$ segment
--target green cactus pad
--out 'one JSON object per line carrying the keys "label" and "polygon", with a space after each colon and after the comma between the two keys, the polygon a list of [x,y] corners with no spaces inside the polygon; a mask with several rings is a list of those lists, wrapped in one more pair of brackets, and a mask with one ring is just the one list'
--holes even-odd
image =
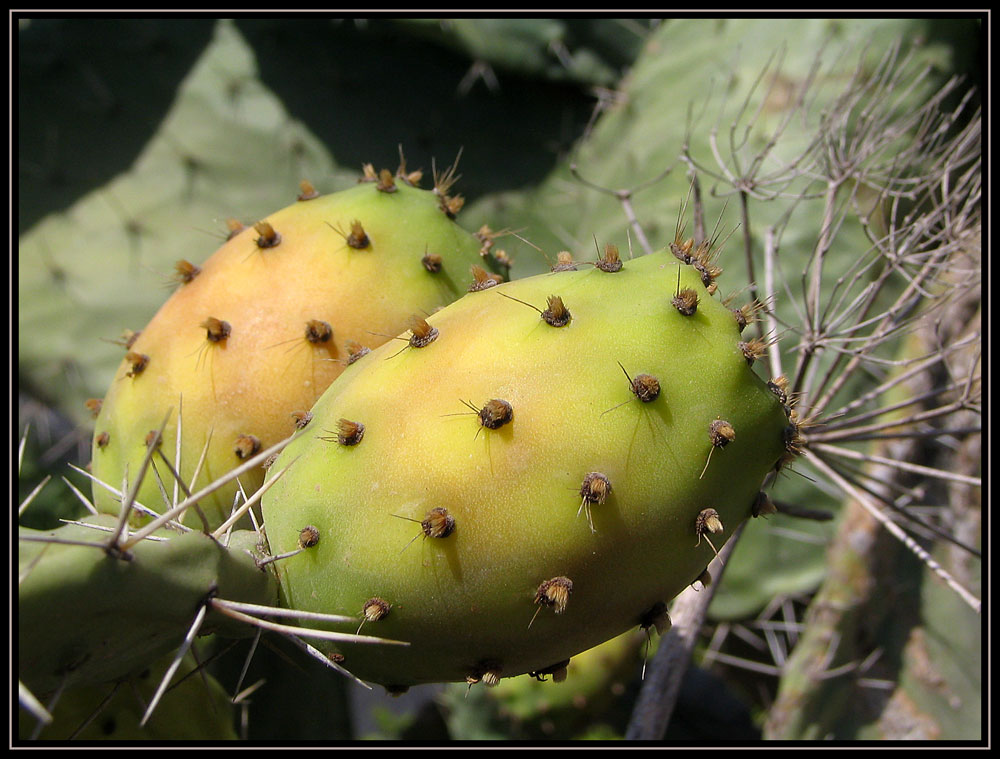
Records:
{"label": "green cactus pad", "polygon": [[[316,403],[312,425],[291,442],[274,466],[295,462],[262,500],[270,549],[275,555],[295,548],[301,528],[313,524],[321,536],[314,548],[276,563],[285,605],[296,608],[356,615],[367,632],[412,642],[407,650],[369,652],[343,645],[344,665],[360,677],[394,688],[432,681],[484,681],[545,669],[640,624],[645,613],[695,580],[736,526],[749,516],[764,476],[784,457],[788,419],[780,401],[752,370],[734,313],[710,296],[697,271],[666,252],[626,261],[620,271],[591,267],[531,277],[470,294],[434,315],[416,332],[374,351],[345,372]],[[365,427],[356,445],[342,445],[342,419]],[[685,316],[674,302],[686,288],[698,295],[695,312]],[[720,444],[715,422],[728,422],[730,438]],[[416,348],[418,335],[435,338]]]}
{"label": "green cactus pad", "polygon": [[[134,480],[144,456],[146,435],[161,425],[168,410],[173,410],[164,433],[161,456],[153,459],[155,471],[145,477],[137,500],[155,511],[164,511],[160,487],[170,496],[176,488],[170,466],[179,472],[192,493],[242,463],[243,459],[289,436],[321,393],[352,359],[352,348],[378,346],[404,329],[411,313],[430,312],[460,296],[474,279],[470,268],[481,263],[482,238],[465,231],[450,218],[442,196],[388,176],[388,185],[373,180],[331,195],[310,197],[305,187],[302,200],[237,233],[204,263],[179,262],[176,291],[134,341],[126,340],[126,352],[94,424],[93,473],[104,482],[119,488],[125,473]],[[238,486],[235,482],[200,503],[214,527],[230,513]],[[95,502],[100,511],[118,513],[119,503],[100,485],[94,487]],[[264,470],[253,471],[240,478],[247,494],[261,484]],[[176,447],[178,412],[181,416],[181,448]],[[207,451],[196,481],[194,475],[207,442]]]}
{"label": "green cactus pad", "polygon": [[[237,740],[233,716],[235,709],[229,695],[218,681],[203,669],[193,676],[198,664],[190,652],[182,661],[173,678],[174,686],[167,690],[145,725],[140,724],[146,707],[174,657],[169,656],[115,685],[96,685],[73,689],[61,695],[53,714],[53,722],[40,731],[37,740],[118,741],[196,741]],[[25,740],[35,732],[36,726],[30,714],[22,709],[19,715],[19,738]]]}
{"label": "green cactus pad", "polygon": [[[180,646],[200,606],[213,592],[224,599],[271,605],[277,597],[273,578],[255,564],[257,534],[247,531],[232,532],[227,549],[210,537],[194,531],[182,534],[163,529],[132,547],[126,557],[113,556],[93,544],[106,542],[116,520],[108,514],[86,519],[87,526],[73,523],[48,532],[19,528],[18,665],[20,679],[39,698],[60,688],[111,682],[145,667],[156,658]],[[237,637],[251,635],[254,629],[211,611],[202,626],[201,633],[218,632]]]}

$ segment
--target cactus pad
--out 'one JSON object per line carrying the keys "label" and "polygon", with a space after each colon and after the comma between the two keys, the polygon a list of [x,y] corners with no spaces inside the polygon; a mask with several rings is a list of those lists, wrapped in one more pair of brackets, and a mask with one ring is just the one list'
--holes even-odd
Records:
{"label": "cactus pad", "polygon": [[[164,528],[134,545],[126,555],[113,555],[99,545],[113,531],[116,519],[102,514],[49,531],[19,529],[18,668],[21,678],[33,693],[42,696],[65,686],[73,687],[111,682],[143,669],[154,659],[179,647],[198,609],[211,594],[257,604],[272,604],[277,591],[271,577],[256,566],[256,532],[233,531],[226,548],[210,537],[194,531],[182,535]],[[207,617],[201,633],[218,632],[234,637],[250,636],[253,629],[214,612]]]}

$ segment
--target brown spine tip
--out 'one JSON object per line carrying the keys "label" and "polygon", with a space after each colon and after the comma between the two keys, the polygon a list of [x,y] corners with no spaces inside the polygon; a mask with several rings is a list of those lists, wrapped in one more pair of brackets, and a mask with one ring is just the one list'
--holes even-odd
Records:
{"label": "brown spine tip", "polygon": [[320,532],[314,525],[308,525],[300,530],[298,538],[298,544],[300,548],[305,549],[311,548],[316,546],[320,539]]}
{"label": "brown spine tip", "polygon": [[91,398],[85,401],[85,407],[90,411],[92,416],[96,418],[99,414],[103,404],[103,399]]}
{"label": "brown spine tip", "polygon": [[670,250],[679,260],[685,264],[691,264],[694,259],[691,253],[694,241],[692,237],[682,242],[678,237],[674,242],[670,243]]}
{"label": "brown spine tip", "polygon": [[370,239],[363,227],[362,223],[357,218],[351,221],[351,233],[345,237],[346,241],[349,246],[355,249],[364,249],[370,246]]}
{"label": "brown spine tip", "polygon": [[300,201],[305,201],[313,199],[319,196],[319,192],[312,183],[304,179],[300,181],[300,192],[297,198]]}
{"label": "brown spine tip", "polygon": [[180,259],[174,264],[175,273],[175,277],[178,284],[189,284],[201,271],[200,267],[184,259]]}
{"label": "brown spine tip", "polygon": [[608,496],[612,493],[612,487],[609,478],[601,472],[589,472],[584,479],[580,491],[580,495],[586,503],[595,504],[603,504]]}
{"label": "brown spine tip", "polygon": [[421,526],[424,533],[427,537],[436,538],[445,538],[452,534],[456,525],[454,517],[449,514],[447,509],[442,507],[435,507],[429,511],[425,519],[421,521]]}
{"label": "brown spine tip", "polygon": [[309,411],[300,411],[293,411],[291,414],[294,420],[295,429],[302,429],[308,425],[313,419],[313,414]]}
{"label": "brown spine tip", "polygon": [[426,253],[421,260],[422,265],[428,272],[437,273],[442,270],[443,260],[441,255],[432,253]]}
{"label": "brown spine tip", "polygon": [[206,330],[207,334],[206,336],[208,341],[215,343],[221,342],[229,337],[231,333],[231,325],[227,322],[213,317],[209,317],[198,325]]}
{"label": "brown spine tip", "polygon": [[257,246],[262,249],[275,247],[281,243],[281,236],[268,221],[260,221],[253,225],[259,236],[256,241]]}
{"label": "brown spine tip", "polygon": [[761,311],[765,310],[764,304],[755,299],[750,303],[744,305],[737,309],[730,309],[733,314],[740,332],[742,333],[748,326],[756,322]]}
{"label": "brown spine tip", "polygon": [[633,393],[644,403],[648,403],[653,401],[659,396],[660,390],[660,383],[654,376],[647,374],[638,374],[631,382],[631,388]]}
{"label": "brown spine tip", "polygon": [[685,316],[691,316],[696,313],[699,300],[696,290],[685,288],[678,291],[676,295],[673,297],[671,302],[678,312]]}
{"label": "brown spine tip", "polygon": [[346,340],[346,346],[348,353],[347,365],[350,365],[370,352],[370,348],[352,340]]}
{"label": "brown spine tip", "polygon": [[550,270],[553,272],[570,271],[576,271],[579,269],[573,260],[572,255],[569,251],[561,251],[557,253],[556,260],[556,264],[552,266]]}
{"label": "brown spine tip", "polygon": [[125,357],[126,362],[131,365],[131,369],[125,375],[129,377],[134,377],[142,373],[148,366],[150,359],[148,355],[139,353],[132,351],[128,351]]}
{"label": "brown spine tip", "polygon": [[438,338],[439,333],[438,329],[432,326],[424,319],[418,316],[410,317],[409,323],[409,327],[412,333],[409,342],[410,346],[416,348],[421,348],[426,346]]}
{"label": "brown spine tip", "polygon": [[801,428],[802,424],[799,420],[799,414],[792,408],[788,413],[789,423],[785,428],[783,432],[783,440],[785,448],[785,452],[777,464],[779,469],[791,463],[803,453],[805,441],[801,433]]}
{"label": "brown spine tip", "polygon": [[614,273],[622,270],[623,266],[619,251],[616,245],[610,243],[605,246],[604,252],[595,265],[599,270],[609,273]]}
{"label": "brown spine tip", "polygon": [[742,333],[750,323],[744,311],[745,307],[738,309],[730,309],[733,314],[737,324],[739,332]]}
{"label": "brown spine tip", "polygon": [[239,436],[236,441],[234,452],[239,459],[245,460],[251,457],[260,451],[261,445],[261,441],[256,436],[244,434]]}
{"label": "brown spine tip", "polygon": [[373,597],[366,600],[362,608],[362,613],[365,621],[372,622],[376,622],[386,617],[390,611],[391,605],[379,597]]}
{"label": "brown spine tip", "polygon": [[393,193],[397,191],[397,189],[392,173],[387,169],[382,169],[378,175],[378,180],[376,185],[376,189],[381,192],[388,193]]}
{"label": "brown spine tip", "polygon": [[767,342],[760,338],[754,338],[749,341],[739,341],[738,346],[746,360],[748,365],[752,365],[757,360],[764,356],[767,346]]}
{"label": "brown spine tip", "polygon": [[710,263],[697,259],[691,263],[698,272],[704,286],[714,293],[716,287],[715,280],[722,272],[721,268]]}
{"label": "brown spine tip", "polygon": [[471,272],[473,276],[473,281],[467,290],[470,292],[476,292],[488,289],[500,283],[501,278],[488,272],[482,266],[476,265],[471,266]]}
{"label": "brown spine tip", "polygon": [[502,676],[503,666],[499,661],[488,659],[480,662],[466,678],[466,682],[471,686],[476,683],[481,682],[488,687],[495,687],[500,681]]}
{"label": "brown spine tip", "polygon": [[768,495],[764,492],[760,491],[755,498],[751,508],[751,513],[752,517],[756,518],[769,515],[777,512],[777,507]]}
{"label": "brown spine tip", "polygon": [[407,172],[403,166],[400,166],[396,173],[398,177],[412,187],[420,187],[420,180],[424,178],[424,173],[419,169]]}
{"label": "brown spine tip", "polygon": [[641,402],[648,403],[656,400],[660,393],[661,387],[657,378],[651,375],[643,373],[639,374],[632,378],[622,364],[618,362],[619,365],[629,382],[631,391]]}
{"label": "brown spine tip", "polygon": [[306,321],[305,337],[307,341],[315,345],[318,344],[328,343],[333,337],[333,331],[331,325],[324,321],[314,319]]}
{"label": "brown spine tip", "polygon": [[570,312],[566,307],[560,296],[551,295],[547,299],[547,309],[541,312],[541,316],[544,321],[554,327],[563,327],[570,323],[572,316]]}
{"label": "brown spine tip", "polygon": [[458,163],[461,157],[461,148],[455,160],[444,172],[438,172],[436,165],[432,158],[432,171],[434,184],[433,191],[438,196],[443,198],[447,195],[451,188],[460,177],[457,173]]}
{"label": "brown spine tip", "polygon": [[362,177],[358,179],[359,183],[366,182],[378,182],[378,175],[371,163],[365,163],[362,167]]}
{"label": "brown spine tip", "polygon": [[106,431],[102,431],[97,437],[95,442],[99,449],[103,449],[107,446],[110,441],[110,434]]}
{"label": "brown spine tip", "polygon": [[718,418],[709,424],[709,434],[712,445],[718,448],[723,448],[735,439],[735,431],[731,424],[727,421]]}
{"label": "brown spine tip", "polygon": [[562,682],[566,679],[570,659],[566,659],[539,670],[529,672],[529,675],[539,681],[544,682],[547,675],[551,676],[553,682]]}
{"label": "brown spine tip", "polygon": [[723,525],[720,517],[717,511],[713,508],[706,508],[699,512],[695,521],[695,530],[700,545],[700,540],[706,533],[717,534],[723,531]]}
{"label": "brown spine tip", "polygon": [[788,386],[788,379],[783,374],[767,382],[767,386],[778,399],[782,406],[789,409],[792,404],[789,403]]}
{"label": "brown spine tip", "polygon": [[455,218],[464,205],[465,201],[464,197],[460,195],[452,196],[442,195],[439,204],[440,209],[451,219]]}
{"label": "brown spine tip", "polygon": [[556,614],[560,614],[564,612],[573,589],[573,583],[567,576],[558,576],[540,583],[534,599],[534,603],[553,608]]}
{"label": "brown spine tip", "polygon": [[675,309],[684,316],[691,316],[696,313],[698,302],[698,296],[695,290],[688,288],[681,288],[681,272],[678,266],[677,273],[677,281],[675,294],[671,301]]}
{"label": "brown spine tip", "polygon": [[418,186],[423,174],[422,171],[418,170],[411,172],[407,172],[406,159],[400,144],[399,146],[400,162],[396,172],[396,176],[409,185],[414,187]]}
{"label": "brown spine tip", "polygon": [[338,419],[338,431],[337,440],[341,445],[348,446],[352,446],[356,445],[362,440],[365,430],[365,425],[359,422],[352,421],[345,418]]}
{"label": "brown spine tip", "polygon": [[586,509],[589,527],[592,533],[596,532],[593,522],[591,508],[592,504],[603,504],[612,491],[612,486],[607,476],[599,472],[590,472],[585,477],[578,494],[582,497],[580,508],[577,513],[578,518],[581,510]]}
{"label": "brown spine tip", "polygon": [[731,424],[727,421],[718,418],[709,425],[709,435],[712,446],[709,450],[709,454],[707,458],[699,479],[703,478],[711,460],[712,454],[715,450],[723,448],[735,439],[735,431]]}
{"label": "brown spine tip", "polygon": [[513,411],[511,404],[505,400],[499,399],[491,399],[479,410],[478,415],[480,424],[488,429],[494,430],[499,428],[512,421]]}
{"label": "brown spine tip", "polygon": [[672,625],[665,602],[658,601],[640,617],[640,628],[647,630],[651,627],[655,628],[657,632],[661,636],[669,630]]}
{"label": "brown spine tip", "polygon": [[226,219],[226,224],[228,232],[226,239],[228,241],[232,239],[242,232],[245,229],[245,225],[237,219],[233,218]]}

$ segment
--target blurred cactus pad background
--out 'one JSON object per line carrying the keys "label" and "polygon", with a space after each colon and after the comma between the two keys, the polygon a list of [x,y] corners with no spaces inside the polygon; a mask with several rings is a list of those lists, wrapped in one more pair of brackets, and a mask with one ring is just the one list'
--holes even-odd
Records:
{"label": "blurred cactus pad background", "polygon": [[[711,296],[749,317],[753,370],[770,383],[791,421],[785,443],[790,465],[770,474],[764,500],[710,571],[682,593],[669,611],[675,626],[652,621],[571,658],[568,667],[499,680],[420,684],[403,693],[345,678],[276,634],[202,635],[175,662],[169,646],[153,646],[104,681],[50,689],[50,672],[24,672],[16,739],[166,741],[617,741],[618,740],[746,744],[767,740],[941,740],[977,744],[984,739],[981,563],[981,103],[987,18],[333,18],[300,14],[281,18],[16,17],[18,518],[23,535],[52,534],[89,513],[96,405],[117,377],[131,334],[147,325],[177,286],[179,260],[201,265],[237,227],[251,227],[313,188],[323,195],[355,187],[385,170],[436,192],[445,214],[481,242],[485,275],[518,281],[573,261],[586,268],[615,247],[626,267],[633,258],[673,248],[677,257],[710,271],[702,277]],[[18,544],[22,580],[44,565],[37,541]],[[171,683],[151,719],[140,721],[161,677]],[[689,238],[711,250],[702,259],[682,259]],[[378,634],[370,616],[361,633]]]}

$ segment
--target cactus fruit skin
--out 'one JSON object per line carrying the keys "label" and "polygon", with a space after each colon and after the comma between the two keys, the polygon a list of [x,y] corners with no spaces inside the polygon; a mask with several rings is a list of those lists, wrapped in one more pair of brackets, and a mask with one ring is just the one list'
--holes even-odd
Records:
{"label": "cactus fruit skin", "polygon": [[[233,531],[226,547],[209,536],[193,531],[182,534],[163,529],[129,549],[129,558],[119,558],[91,545],[20,541],[18,556],[21,579],[18,591],[18,672],[25,685],[40,698],[63,686],[74,687],[111,682],[141,670],[153,660],[179,648],[199,608],[210,595],[249,603],[274,604],[278,592],[272,576],[256,566],[258,536],[252,531]],[[51,532],[19,528],[20,536],[92,543],[107,539],[108,532],[70,523]],[[253,635],[252,629],[216,612],[208,613],[200,633],[218,632],[232,638]],[[113,530],[116,520],[110,515],[96,515],[85,520],[87,524]]]}
{"label": "cactus fruit skin", "polygon": [[[750,515],[762,481],[784,455],[789,420],[781,403],[749,366],[734,314],[709,294],[698,272],[666,252],[631,260],[613,274],[596,267],[530,277],[469,294],[426,320],[439,335],[424,347],[385,345],[347,369],[314,406],[312,427],[298,433],[271,469],[296,461],[262,500],[271,554],[293,550],[303,525],[315,525],[321,537],[316,547],[275,564],[285,606],[357,616],[369,632],[411,642],[405,653],[341,646],[345,666],[360,677],[393,688],[434,681],[496,682],[496,678],[543,670],[634,627],[655,604],[669,600],[699,575],[734,528]],[[435,508],[445,508],[456,522],[447,536],[430,537],[423,524]],[[340,418],[363,423],[366,431],[358,445],[340,445],[335,431]],[[708,430],[721,417],[736,431],[724,449],[715,450]],[[671,303],[681,289],[692,289],[700,296],[696,312],[685,316]],[[602,473],[609,484],[597,497],[585,498],[585,477]],[[658,379],[658,394],[635,390],[640,373]],[[380,598],[388,612],[375,619],[361,611]],[[563,317],[552,327],[545,315]]]}
{"label": "cactus fruit skin", "polygon": [[[343,191],[301,200],[238,232],[204,263],[178,262],[177,289],[134,340],[127,340],[127,351],[94,422],[93,473],[117,489],[126,474],[132,479],[143,461],[146,434],[160,427],[169,409],[174,409],[163,433],[162,451],[193,492],[239,465],[246,456],[275,444],[293,432],[315,400],[351,359],[352,343],[373,347],[406,329],[406,321],[413,313],[428,313],[460,296],[471,281],[470,268],[483,262],[480,239],[462,229],[442,208],[440,195],[389,177],[391,192],[370,181]],[[157,511],[164,511],[158,478],[169,495],[175,487],[169,468],[158,456],[138,495],[139,502]],[[234,483],[199,503],[213,527],[230,513],[238,485]],[[98,484],[93,494],[99,511],[118,513],[120,503]],[[240,478],[247,493],[263,481],[263,469]],[[182,413],[180,467],[175,450],[178,409]],[[421,262],[425,255],[437,255],[438,271],[431,271]],[[191,481],[208,438],[208,451],[196,482]],[[195,524],[195,513],[189,510],[184,523]]]}

